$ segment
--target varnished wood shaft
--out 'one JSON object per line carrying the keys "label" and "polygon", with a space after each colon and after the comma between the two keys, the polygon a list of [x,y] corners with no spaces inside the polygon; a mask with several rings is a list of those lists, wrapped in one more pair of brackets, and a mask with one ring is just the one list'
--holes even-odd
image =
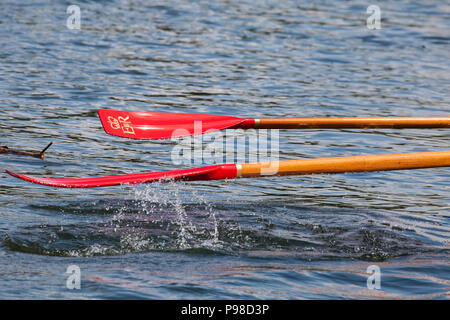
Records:
{"label": "varnished wood shaft", "polygon": [[450,117],[368,117],[354,118],[348,117],[350,118],[296,118],[264,119],[257,119],[255,126],[260,129],[353,129],[376,128],[389,128],[396,129],[419,128],[450,128]]}
{"label": "varnished wood shaft", "polygon": [[240,177],[251,177],[279,175],[295,175],[325,173],[365,172],[374,171],[414,169],[450,166],[450,151],[443,151],[439,152],[433,152],[394,154],[344,157],[294,160],[251,163],[246,163],[240,164]]}

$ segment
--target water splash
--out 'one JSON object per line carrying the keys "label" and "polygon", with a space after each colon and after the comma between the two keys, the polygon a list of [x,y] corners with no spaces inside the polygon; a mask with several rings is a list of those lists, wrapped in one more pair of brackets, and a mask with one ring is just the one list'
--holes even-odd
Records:
{"label": "water splash", "polygon": [[[151,184],[145,184],[136,186],[132,189],[135,205],[140,208],[142,212],[156,221],[162,221],[173,218],[178,228],[177,237],[177,247],[182,250],[198,248],[207,248],[212,250],[221,249],[219,239],[218,222],[214,208],[207,198],[198,192],[196,188],[192,188],[181,182],[176,182],[170,181],[165,183],[158,182]],[[187,212],[188,207],[190,211]]]}
{"label": "water splash", "polygon": [[[65,202],[51,202],[40,205],[32,205],[34,212],[52,212],[46,223],[23,226],[5,235],[2,244],[13,251],[54,256],[98,256],[119,255],[138,252],[177,252],[248,256],[260,258],[268,257],[284,259],[289,258],[304,260],[356,259],[368,261],[386,261],[396,257],[429,253],[448,254],[448,248],[440,241],[428,241],[420,224],[427,217],[411,217],[408,229],[398,222],[405,221],[404,217],[395,217],[390,212],[354,209],[308,206],[301,204],[286,205],[282,202],[212,202],[202,183],[160,182],[123,188],[128,199],[101,198],[94,201],[76,200]],[[433,230],[434,234],[447,232],[447,226],[436,226]]]}

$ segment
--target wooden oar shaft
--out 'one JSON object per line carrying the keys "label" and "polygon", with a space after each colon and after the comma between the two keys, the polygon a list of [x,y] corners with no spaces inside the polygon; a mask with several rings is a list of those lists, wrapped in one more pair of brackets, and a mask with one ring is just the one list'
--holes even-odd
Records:
{"label": "wooden oar shaft", "polygon": [[237,177],[251,177],[281,175],[295,175],[325,173],[365,172],[372,171],[414,169],[440,167],[450,166],[450,151],[435,152],[411,153],[399,154],[377,155],[345,157],[293,160],[268,162],[250,163],[245,163],[237,165],[238,170]]}
{"label": "wooden oar shaft", "polygon": [[354,118],[351,117],[347,118],[304,118],[256,119],[255,124],[255,128],[266,129],[340,129],[383,128],[404,129],[402,128],[450,128],[450,117],[366,117]]}

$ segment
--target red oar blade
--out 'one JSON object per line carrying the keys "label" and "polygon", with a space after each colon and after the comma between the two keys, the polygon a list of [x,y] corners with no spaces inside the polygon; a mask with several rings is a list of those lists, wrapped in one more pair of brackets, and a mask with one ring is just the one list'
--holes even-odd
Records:
{"label": "red oar blade", "polygon": [[111,186],[126,184],[132,184],[152,182],[163,180],[206,180],[232,178],[236,177],[236,169],[235,165],[214,165],[200,168],[155,172],[99,177],[85,178],[46,178],[30,176],[19,174],[9,170],[4,171],[14,177],[30,182],[54,187],[77,188],[85,188]]}
{"label": "red oar blade", "polygon": [[235,126],[245,121],[245,119],[235,117],[203,114],[173,113],[140,112],[120,111],[115,110],[99,109],[98,113],[104,129],[109,134],[125,138],[140,139],[165,139],[186,136],[202,134],[206,132],[221,130]]}

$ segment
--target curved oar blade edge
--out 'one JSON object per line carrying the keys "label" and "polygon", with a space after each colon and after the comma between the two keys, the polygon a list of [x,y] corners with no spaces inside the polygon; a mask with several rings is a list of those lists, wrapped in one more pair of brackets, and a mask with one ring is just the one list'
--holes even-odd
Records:
{"label": "curved oar blade edge", "polygon": [[111,186],[126,184],[132,184],[152,182],[163,180],[210,180],[226,178],[234,178],[236,174],[236,170],[234,165],[216,165],[206,167],[189,169],[142,173],[100,177],[84,178],[47,178],[23,175],[6,169],[5,172],[14,177],[33,183],[56,187],[73,188],[85,188]]}

